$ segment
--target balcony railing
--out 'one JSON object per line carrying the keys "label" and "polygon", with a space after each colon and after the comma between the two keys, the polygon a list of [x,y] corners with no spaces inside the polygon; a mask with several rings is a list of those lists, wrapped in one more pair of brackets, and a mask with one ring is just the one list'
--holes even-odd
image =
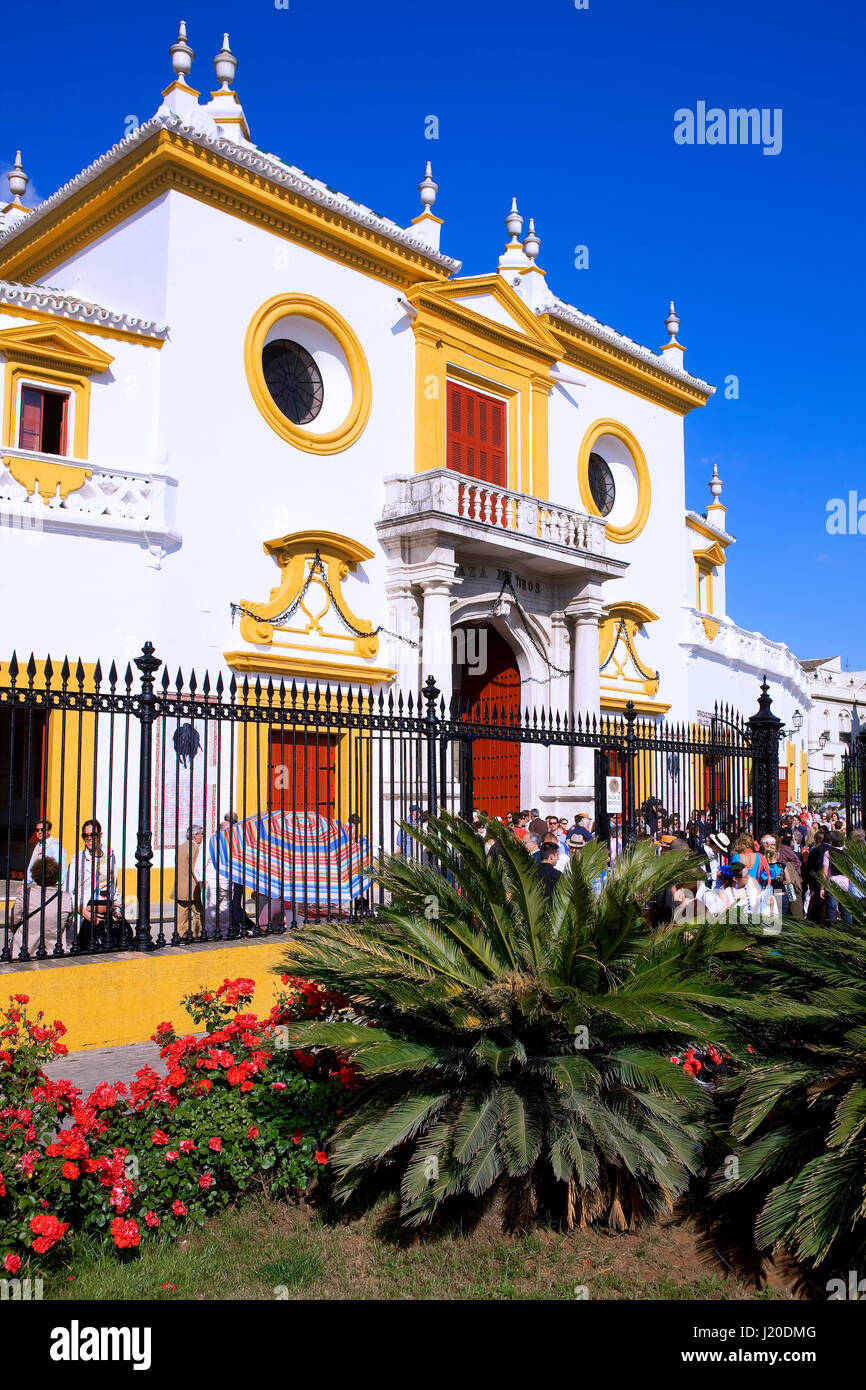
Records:
{"label": "balcony railing", "polygon": [[32,532],[53,531],[73,532],[94,537],[137,542],[155,553],[166,553],[179,547],[182,538],[174,526],[177,479],[157,472],[143,473],[124,468],[109,469],[98,463],[8,447],[0,451],[0,525]]}
{"label": "balcony railing", "polygon": [[491,534],[505,533],[509,538],[534,541],[544,545],[601,556],[605,554],[605,526],[603,521],[580,512],[497,486],[467,478],[452,470],[432,470],[409,476],[392,476],[385,479],[386,499],[381,522],[393,524],[405,518],[416,523],[423,517],[436,517],[452,521],[458,529],[478,535],[477,528],[487,529]]}

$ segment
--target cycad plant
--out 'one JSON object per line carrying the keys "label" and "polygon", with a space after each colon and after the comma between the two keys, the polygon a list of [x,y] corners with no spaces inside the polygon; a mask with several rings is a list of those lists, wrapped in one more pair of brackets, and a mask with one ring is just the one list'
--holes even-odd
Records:
{"label": "cycad plant", "polygon": [[[829,1278],[847,1278],[850,1269],[866,1276],[866,899],[828,886],[828,890],[850,911],[853,921],[817,926],[786,918],[780,938],[758,944],[748,953],[749,987],[772,1006],[787,1000],[790,1022],[770,1022],[763,1030],[756,1066],[730,1084],[730,1132],[734,1138],[697,1213],[709,1243],[725,1250],[742,1268],[753,1263],[753,1251],[796,1266],[802,1284],[822,1290]],[[850,840],[841,869],[860,892],[866,891],[866,845]]]}
{"label": "cycad plant", "polygon": [[[397,1193],[404,1222],[421,1224],[442,1208],[502,1194],[522,1224],[534,1210],[571,1225],[602,1218],[619,1230],[671,1208],[701,1160],[707,1097],[699,1081],[671,1063],[671,1052],[708,1036],[728,1041],[714,1015],[724,992],[702,968],[698,943],[679,927],[650,933],[642,912],[654,896],[679,880],[696,876],[696,865],[684,851],[657,856],[651,844],[637,844],[598,885],[607,860],[607,844],[592,841],[571,862],[548,905],[538,868],[512,833],[490,822],[496,845],[491,856],[469,824],[444,814],[414,834],[426,858],[390,857],[379,873],[390,900],[373,922],[306,924],[292,936],[287,967],[350,999],[358,1022],[307,1022],[292,1028],[293,1046],[326,1046],[351,1055],[366,1081],[332,1137],[338,1196],[348,1197],[372,1176]],[[699,933],[704,955],[714,929]]]}

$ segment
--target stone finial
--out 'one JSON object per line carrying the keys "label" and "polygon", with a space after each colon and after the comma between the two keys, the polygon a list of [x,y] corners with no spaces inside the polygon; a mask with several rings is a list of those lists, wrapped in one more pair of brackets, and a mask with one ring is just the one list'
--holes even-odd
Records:
{"label": "stone finial", "polygon": [[680,321],[676,313],[673,300],[671,299],[669,313],[665,321],[665,327],[669,334],[669,341],[672,345],[677,342],[677,336],[680,325]]}
{"label": "stone finial", "polygon": [[536,233],[534,223],[534,219],[530,218],[528,234],[523,242],[523,249],[526,256],[533,262],[538,255],[540,248],[540,239]]}
{"label": "stone finial", "polygon": [[422,182],[418,185],[418,189],[422,205],[425,211],[430,209],[435,202],[438,191],[438,184],[433,180],[431,163],[429,160],[426,164],[425,176]]}
{"label": "stone finial", "polygon": [[195,55],[187,40],[186,21],[180,21],[179,30],[177,39],[169,51],[176,80],[185,84]]}
{"label": "stone finial", "polygon": [[29,182],[29,176],[23,171],[21,151],[16,152],[14,167],[6,175],[12,197],[12,206],[23,207],[21,199],[26,192]]}
{"label": "stone finial", "polygon": [[714,463],[712,477],[709,483],[709,487],[713,498],[713,505],[718,505],[720,500],[723,486],[723,482],[720,478],[718,472],[718,467]]}
{"label": "stone finial", "polygon": [[505,220],[506,229],[508,233],[512,243],[517,242],[523,227],[524,220],[518,209],[516,197],[512,198],[512,205],[508,215]]}
{"label": "stone finial", "polygon": [[223,46],[220,52],[213,59],[217,79],[221,82],[221,91],[230,91],[238,64],[237,60],[231,51],[229,41],[229,35],[225,32],[223,40]]}

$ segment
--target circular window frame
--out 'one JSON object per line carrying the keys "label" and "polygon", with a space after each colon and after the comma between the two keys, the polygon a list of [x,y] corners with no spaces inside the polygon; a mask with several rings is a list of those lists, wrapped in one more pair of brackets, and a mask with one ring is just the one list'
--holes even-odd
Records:
{"label": "circular window frame", "polygon": [[588,515],[604,520],[595,504],[589,485],[589,459],[599,439],[605,435],[611,435],[620,440],[629,451],[637,475],[638,497],[634,514],[627,524],[619,526],[605,522],[605,534],[608,539],[618,544],[628,543],[636,538],[643,530],[649,515],[651,500],[651,487],[649,471],[643,451],[634,434],[624,425],[612,419],[603,419],[595,422],[586,433],[581,443],[578,462],[578,481],[581,500]]}
{"label": "circular window frame", "polygon": [[[358,338],[347,322],[328,304],[305,294],[289,293],[275,296],[262,305],[253,316],[247,330],[244,347],[244,365],[250,392],[260,413],[274,432],[294,447],[313,454],[332,454],[349,448],[360,436],[366,426],[371,408],[372,390],[369,368]],[[271,395],[263,372],[262,357],[268,334],[275,324],[295,316],[308,319],[319,324],[334,337],[346,358],[352,385],[352,402],[341,424],[331,430],[319,433],[294,424],[282,413]]]}

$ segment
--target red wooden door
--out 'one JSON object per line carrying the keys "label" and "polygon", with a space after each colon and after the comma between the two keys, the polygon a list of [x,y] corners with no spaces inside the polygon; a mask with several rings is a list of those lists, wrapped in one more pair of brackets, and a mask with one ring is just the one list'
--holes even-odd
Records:
{"label": "red wooden door", "polygon": [[334,819],[336,803],[337,779],[337,737],[328,735],[293,738],[273,730],[270,737],[269,760],[269,810],[285,813],[316,813],[328,819]]}
{"label": "red wooden door", "polygon": [[447,459],[448,467],[476,479],[501,487],[507,487],[505,403],[449,381],[447,385],[448,428],[447,433]]}
{"label": "red wooden door", "polygon": [[[513,716],[517,720],[520,714],[520,678],[513,650],[495,629],[486,628],[486,670],[478,675],[468,671],[461,674],[460,699],[471,707],[469,711],[472,718],[507,726]],[[501,816],[520,808],[520,743],[492,738],[474,740],[472,747],[473,806],[489,815]]]}

